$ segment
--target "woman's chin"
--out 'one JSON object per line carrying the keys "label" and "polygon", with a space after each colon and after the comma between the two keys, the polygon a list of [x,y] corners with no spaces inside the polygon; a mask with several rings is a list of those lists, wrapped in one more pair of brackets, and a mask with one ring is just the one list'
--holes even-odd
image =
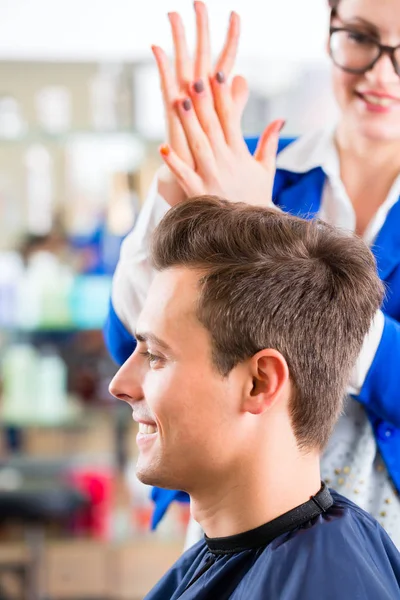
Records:
{"label": "woman's chin", "polygon": [[385,122],[381,119],[371,118],[368,115],[363,118],[359,118],[353,119],[353,134],[356,133],[366,140],[376,143],[391,143],[396,142],[400,143],[400,120],[395,123],[389,121]]}
{"label": "woman's chin", "polygon": [[363,110],[358,103],[353,109],[346,120],[349,126],[351,123],[351,128],[353,132],[371,141],[378,142],[389,142],[400,141],[400,111],[398,110],[385,114],[376,113]]}

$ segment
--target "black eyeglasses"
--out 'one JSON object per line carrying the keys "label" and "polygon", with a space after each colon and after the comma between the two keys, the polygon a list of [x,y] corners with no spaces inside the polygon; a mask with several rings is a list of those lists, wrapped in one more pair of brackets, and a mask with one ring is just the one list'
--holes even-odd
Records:
{"label": "black eyeglasses", "polygon": [[363,74],[372,69],[381,57],[386,53],[390,58],[394,69],[397,75],[400,76],[400,45],[395,47],[380,44],[377,40],[370,36],[354,29],[342,27],[340,28],[330,27],[330,55],[335,65],[347,72],[354,74]]}

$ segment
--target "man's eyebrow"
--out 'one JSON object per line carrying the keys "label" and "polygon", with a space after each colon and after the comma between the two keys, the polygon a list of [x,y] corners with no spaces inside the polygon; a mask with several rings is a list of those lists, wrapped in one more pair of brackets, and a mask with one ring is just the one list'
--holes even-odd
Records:
{"label": "man's eyebrow", "polygon": [[153,343],[154,344],[167,351],[171,350],[170,346],[165,342],[159,338],[154,334],[150,332],[135,332],[135,337],[137,341],[146,343],[147,342]]}

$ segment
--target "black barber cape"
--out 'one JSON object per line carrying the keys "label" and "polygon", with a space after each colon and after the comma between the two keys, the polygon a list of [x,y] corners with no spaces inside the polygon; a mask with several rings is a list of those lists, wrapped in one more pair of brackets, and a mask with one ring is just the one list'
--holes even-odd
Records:
{"label": "black barber cape", "polygon": [[309,501],[266,524],[251,531],[224,538],[206,538],[187,550],[144,600],[368,600],[400,600],[400,554],[382,527],[368,514],[349,500],[332,491],[323,484],[318,494]]}

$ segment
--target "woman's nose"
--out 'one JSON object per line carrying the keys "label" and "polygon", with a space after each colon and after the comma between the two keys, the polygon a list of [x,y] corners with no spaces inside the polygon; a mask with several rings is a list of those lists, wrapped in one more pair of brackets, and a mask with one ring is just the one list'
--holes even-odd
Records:
{"label": "woman's nose", "polygon": [[400,78],[397,74],[391,58],[388,54],[383,54],[379,59],[371,70],[367,72],[366,77],[383,87],[386,85],[395,83],[396,84],[400,83]]}

